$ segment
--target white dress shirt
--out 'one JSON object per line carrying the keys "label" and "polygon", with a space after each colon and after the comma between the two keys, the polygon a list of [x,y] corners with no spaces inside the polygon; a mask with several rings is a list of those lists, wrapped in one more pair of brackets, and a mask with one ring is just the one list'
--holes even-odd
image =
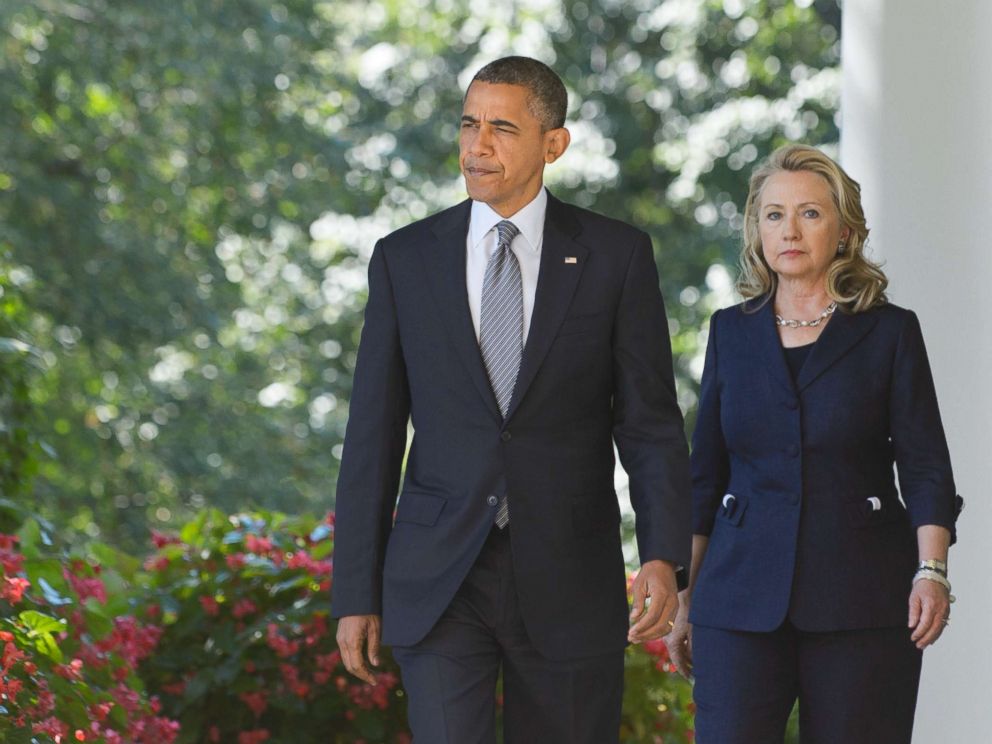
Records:
{"label": "white dress shirt", "polygon": [[487,264],[498,244],[498,236],[495,226],[504,219],[511,221],[520,231],[510,246],[520,265],[523,296],[523,340],[526,344],[534,304],[539,272],[547,202],[547,192],[543,187],[535,198],[512,216],[504,218],[483,202],[473,201],[467,238],[466,281],[468,300],[477,341],[479,337],[482,291]]}

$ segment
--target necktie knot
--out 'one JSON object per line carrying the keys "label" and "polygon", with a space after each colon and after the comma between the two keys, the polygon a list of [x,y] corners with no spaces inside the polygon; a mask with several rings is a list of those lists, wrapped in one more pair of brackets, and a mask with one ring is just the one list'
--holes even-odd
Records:
{"label": "necktie knot", "polygon": [[498,248],[509,247],[512,241],[520,232],[519,228],[512,222],[508,220],[503,220],[496,225],[496,229],[498,234]]}

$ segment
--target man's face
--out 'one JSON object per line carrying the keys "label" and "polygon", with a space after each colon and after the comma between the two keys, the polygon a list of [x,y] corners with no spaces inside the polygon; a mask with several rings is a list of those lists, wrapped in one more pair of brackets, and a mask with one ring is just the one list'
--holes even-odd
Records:
{"label": "man's face", "polygon": [[558,159],[568,143],[568,132],[563,128],[542,131],[541,123],[530,110],[527,104],[529,93],[522,85],[494,84],[477,81],[472,83],[465,98],[460,133],[460,165],[470,198],[486,203],[502,216],[511,216],[533,199],[542,187],[544,165]]}

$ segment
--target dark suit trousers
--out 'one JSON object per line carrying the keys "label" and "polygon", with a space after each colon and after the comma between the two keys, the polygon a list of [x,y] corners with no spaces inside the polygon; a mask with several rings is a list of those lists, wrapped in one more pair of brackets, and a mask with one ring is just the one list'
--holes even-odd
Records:
{"label": "dark suit trousers", "polygon": [[[502,666],[505,743],[510,744],[607,744],[618,742],[623,680],[623,649],[606,655],[576,660],[558,661],[545,658],[530,643],[520,612],[514,580],[509,529],[501,531],[494,527],[474,565],[443,616],[423,640],[412,647],[393,647],[409,702],[409,718],[415,744],[495,744],[496,681]],[[561,617],[561,623],[574,622],[574,618]]]}
{"label": "dark suit trousers", "polygon": [[802,632],[788,622],[771,633],[754,633],[723,630],[696,625],[693,630],[694,698],[696,705],[696,740],[698,744],[781,744],[792,707],[798,697],[801,744],[910,744],[923,654],[910,642],[910,630],[904,627],[830,632]]}

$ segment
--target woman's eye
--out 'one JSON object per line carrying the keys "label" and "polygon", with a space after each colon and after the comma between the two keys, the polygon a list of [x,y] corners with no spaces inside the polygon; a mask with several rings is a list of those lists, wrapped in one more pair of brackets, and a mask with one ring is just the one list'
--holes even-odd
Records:
{"label": "woman's eye", "polygon": [[781,218],[781,213],[776,211],[766,213],[766,219],[772,221],[776,221]]}
{"label": "woman's eye", "polygon": [[809,218],[816,218],[820,216],[820,213],[815,209],[807,209],[804,213],[805,216]]}

